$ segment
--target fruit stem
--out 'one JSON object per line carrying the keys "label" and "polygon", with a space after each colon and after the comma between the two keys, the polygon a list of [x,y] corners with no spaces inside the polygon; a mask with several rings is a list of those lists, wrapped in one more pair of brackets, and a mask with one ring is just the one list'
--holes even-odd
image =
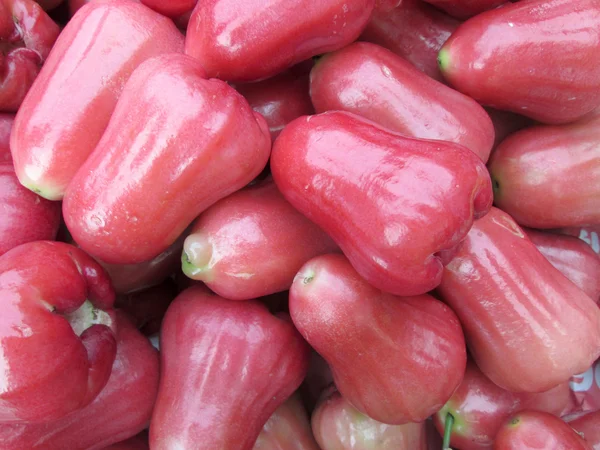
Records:
{"label": "fruit stem", "polygon": [[443,449],[441,450],[451,450],[450,447],[450,439],[454,422],[454,417],[449,412],[446,416],[444,429],[443,444]]}

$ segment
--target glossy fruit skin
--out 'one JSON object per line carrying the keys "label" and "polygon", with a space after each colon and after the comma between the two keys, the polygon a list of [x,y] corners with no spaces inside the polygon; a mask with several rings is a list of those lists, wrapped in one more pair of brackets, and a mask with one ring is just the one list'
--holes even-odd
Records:
{"label": "glossy fruit skin", "polygon": [[300,74],[290,70],[263,81],[252,83],[239,84],[234,87],[246,98],[253,110],[261,114],[267,122],[273,141],[277,137],[283,128],[291,121],[301,116],[313,114],[314,110],[309,93],[309,80],[308,75]]}
{"label": "glossy fruit skin", "polygon": [[591,450],[591,448],[570,426],[560,419],[548,413],[529,411],[522,411],[507,420],[497,434],[493,450],[536,450],[541,449],[564,450]]}
{"label": "glossy fruit skin", "polygon": [[339,251],[338,247],[328,235],[292,207],[281,194],[271,179],[239,191],[218,202],[202,214],[193,225],[191,233],[185,240],[182,264],[184,273],[191,278],[202,281],[218,295],[233,300],[246,300],[260,297],[289,289],[296,274],[303,264],[317,255]]}
{"label": "glossy fruit skin", "polygon": [[408,61],[431,78],[441,82],[445,81],[438,64],[437,57],[442,46],[458,26],[460,22],[421,0],[402,0],[399,6],[389,11],[375,11],[359,39],[376,44],[386,48]]}
{"label": "glossy fruit skin", "polygon": [[198,0],[141,0],[141,3],[165,16],[175,18],[184,14],[192,11]]}
{"label": "glossy fruit skin", "polygon": [[[88,4],[77,13],[63,31],[17,114],[11,138],[11,148],[17,174],[22,184],[50,200],[61,200],[69,182],[96,146],[108,123],[126,81],[137,66],[150,57],[164,53],[181,52],[183,48],[183,37],[170,20],[137,3],[126,0],[104,0]],[[75,88],[78,95],[72,95]]]}
{"label": "glossy fruit skin", "polygon": [[444,276],[438,290],[445,302],[450,305],[461,321],[469,350],[483,373],[500,387],[513,392],[542,392],[568,380],[573,375],[585,371],[600,354],[600,310],[591,299],[551,265],[509,215],[495,207],[486,216],[476,222],[458,251],[444,269]]}
{"label": "glossy fruit skin", "polygon": [[407,61],[381,46],[364,42],[356,42],[342,49],[324,56],[315,64],[310,77],[310,94],[317,113],[336,110],[351,112],[373,121],[391,130],[417,138],[449,141],[465,146],[478,155],[483,162],[487,162],[494,140],[494,128],[491,120],[483,108],[472,99],[428,77]]}
{"label": "glossy fruit skin", "polygon": [[312,425],[316,440],[322,450],[426,450],[427,446],[425,428],[424,423],[409,423],[401,425],[389,425],[378,422],[360,412],[347,400],[342,397],[337,391],[334,390],[323,398],[312,416]]}
{"label": "glossy fruit skin", "polygon": [[[287,318],[272,316],[265,306],[257,302],[233,302],[211,294],[206,288],[195,286],[181,293],[171,305],[164,319],[160,337],[162,370],[159,392],[150,427],[150,445],[152,449],[193,448],[198,441],[207,449],[217,448],[225,450],[251,450],[265,423],[272,414],[297,388],[306,374],[309,348]],[[231,425],[243,422],[243,427]]]}
{"label": "glossy fruit skin", "polygon": [[43,240],[54,240],[57,234],[61,217],[61,209],[60,204],[43,199],[21,185],[15,173],[10,154],[6,150],[12,122],[10,116],[7,120],[0,116],[0,203],[2,210],[0,217],[0,255],[17,246],[29,242]]}
{"label": "glossy fruit skin", "polygon": [[275,75],[297,63],[317,55],[339,49],[356,40],[369,19],[375,4],[375,0],[271,0],[267,4],[262,0],[248,0],[241,2],[234,0],[204,0],[198,3],[191,16],[186,34],[185,53],[198,58],[207,71],[208,76],[228,81],[241,82],[261,80]]}
{"label": "glossy fruit skin", "polygon": [[118,329],[117,340],[117,353],[110,377],[105,387],[89,405],[56,421],[40,424],[0,424],[0,440],[3,444],[3,450],[55,450],[76,449],[98,450],[127,439],[137,434],[147,427],[157,394],[159,378],[159,360],[157,352],[150,344],[147,338],[142,335],[121,314],[117,314]]}
{"label": "glossy fruit skin", "polygon": [[300,269],[290,290],[289,308],[293,322],[307,341],[329,363],[335,384],[343,396],[359,411],[377,421],[389,424],[399,424],[422,421],[441,408],[450,397],[462,379],[466,364],[466,353],[463,334],[456,316],[447,306],[428,295],[401,298],[381,292],[362,279],[343,255],[331,254],[313,258]]}
{"label": "glossy fruit skin", "polygon": [[583,241],[575,237],[529,229],[524,229],[525,232],[539,250],[552,264],[557,269],[591,298],[597,303],[600,299],[600,259],[591,247]]}
{"label": "glossy fruit skin", "polygon": [[[98,263],[105,269],[109,276],[113,287],[117,295],[126,295],[142,291],[158,285],[179,271],[181,263],[181,252],[186,235],[184,232],[169,248],[157,256],[147,261],[135,264],[109,264],[97,259]],[[73,245],[78,245],[73,239],[68,229],[64,225],[59,228],[57,240],[69,243]]]}
{"label": "glossy fruit skin", "polygon": [[547,391],[538,393],[524,393],[520,394],[522,399],[522,409],[527,409],[545,412],[552,414],[558,417],[562,417],[572,409],[573,405],[572,393],[569,382],[562,383]]}
{"label": "glossy fruit skin", "polygon": [[569,426],[576,430],[578,432],[582,434],[585,440],[593,450],[600,450],[600,411],[594,411],[567,422]]}
{"label": "glossy fruit skin", "polygon": [[453,248],[464,238],[474,219],[486,213],[491,204],[491,187],[487,170],[479,158],[467,149],[452,143],[411,138],[389,131],[367,120],[347,112],[329,112],[294,120],[284,129],[274,144],[271,160],[272,175],[283,196],[299,211],[319,226],[334,239],[362,277],[381,290],[398,295],[418,295],[432,290],[441,281],[442,265],[438,252]]}
{"label": "glossy fruit skin", "polygon": [[451,446],[466,450],[488,449],[492,447],[495,436],[505,420],[519,409],[521,402],[519,394],[510,392],[497,386],[482,373],[474,362],[470,359],[462,382],[451,398],[441,410],[434,415],[434,422],[439,433],[443,435],[447,413],[453,415],[454,421],[451,438]]}
{"label": "glossy fruit skin", "polygon": [[600,67],[595,60],[600,47],[600,9],[596,0],[536,0],[532,1],[522,1],[480,14],[461,25],[442,47],[439,57],[442,73],[455,88],[485,105],[516,112],[547,124],[558,124],[571,122],[580,118],[600,105]]}
{"label": "glossy fruit skin", "polygon": [[44,11],[40,5],[32,0],[3,0],[0,4],[0,41],[3,46],[2,56],[0,60],[0,65],[2,76],[0,83],[0,112],[16,112],[37,76],[60,32],[60,28]]}
{"label": "glossy fruit skin", "polygon": [[494,152],[489,162],[489,168],[494,186],[494,201],[497,206],[513,216],[518,223],[524,226],[543,229],[582,226],[600,223],[600,149],[597,144],[600,137],[600,114],[593,114],[577,122],[560,126],[540,126],[524,129],[508,137]]}
{"label": "glossy fruit skin", "polygon": [[107,275],[95,261],[82,251],[68,244],[38,240],[14,248],[0,257],[0,296],[3,312],[0,322],[0,350],[4,358],[0,376],[3,381],[0,396],[0,422],[45,422],[55,420],[90,403],[105,385],[109,377],[116,350],[114,313],[112,307],[115,297]]}
{"label": "glossy fruit skin", "polygon": [[454,421],[451,438],[451,446],[466,450],[491,449],[496,435],[505,420],[518,411],[525,408],[548,412],[559,416],[567,407],[569,400],[569,385],[565,383],[553,389],[549,392],[536,394],[519,394],[507,391],[496,385],[484,375],[473,361],[469,360],[463,380],[446,405],[433,416],[435,425],[440,434],[444,433],[445,423],[447,414],[452,414]]}
{"label": "glossy fruit skin", "polygon": [[299,393],[296,392],[282,404],[275,411],[267,421],[254,445],[253,450],[321,450],[317,444],[313,436],[309,419],[302,403]]}
{"label": "glossy fruit skin", "polygon": [[428,3],[433,5],[438,8],[459,19],[465,19],[479,14],[485,11],[493,9],[508,2],[508,0],[424,0]]}
{"label": "glossy fruit skin", "polygon": [[203,70],[197,61],[183,54],[170,54],[152,58],[140,66],[127,82],[107,129],[96,149],[75,176],[66,193],[63,203],[63,215],[68,228],[76,242],[92,255],[110,264],[134,264],[152,259],[172,245],[198,215],[214,203],[248,184],[262,171],[268,161],[270,150],[270,135],[264,118],[252,110],[243,97],[223,81],[205,79]]}

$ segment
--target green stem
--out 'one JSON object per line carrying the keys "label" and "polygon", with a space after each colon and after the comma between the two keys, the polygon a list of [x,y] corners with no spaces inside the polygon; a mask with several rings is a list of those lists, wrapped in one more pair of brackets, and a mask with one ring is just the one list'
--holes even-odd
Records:
{"label": "green stem", "polygon": [[445,423],[444,429],[443,444],[443,450],[449,450],[450,448],[450,440],[453,426],[454,422],[454,418],[451,413],[447,413]]}

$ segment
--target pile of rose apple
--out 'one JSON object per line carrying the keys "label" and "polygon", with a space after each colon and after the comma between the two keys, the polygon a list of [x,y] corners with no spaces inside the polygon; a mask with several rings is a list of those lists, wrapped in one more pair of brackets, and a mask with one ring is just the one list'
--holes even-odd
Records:
{"label": "pile of rose apple", "polygon": [[[422,0],[127,0],[61,1],[3,0],[0,4],[2,52],[0,94],[0,449],[316,450],[457,448],[462,449],[600,449],[600,390],[576,394],[568,385],[600,358],[600,258],[577,236],[596,232],[600,216],[600,0],[446,1]],[[160,357],[147,338],[159,334]]]}

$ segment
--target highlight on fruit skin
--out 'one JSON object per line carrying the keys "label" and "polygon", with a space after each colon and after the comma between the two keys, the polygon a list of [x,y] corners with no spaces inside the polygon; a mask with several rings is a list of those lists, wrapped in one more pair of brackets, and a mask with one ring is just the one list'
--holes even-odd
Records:
{"label": "highlight on fruit skin", "polygon": [[[455,315],[445,304],[427,294],[409,297],[400,297],[385,293],[369,285],[356,271],[345,256],[336,253],[314,257],[300,270],[289,291],[289,312],[295,326],[312,347],[322,356],[331,368],[335,384],[340,393],[360,412],[379,422],[397,425],[424,421],[438,410],[451,396],[464,376],[466,364],[466,351],[463,332]],[[445,377],[438,377],[437,373],[444,373]]]}
{"label": "highlight on fruit skin", "polygon": [[495,450],[600,450],[600,323],[600,0],[0,0],[0,446],[0,450]]}
{"label": "highlight on fruit skin", "polygon": [[322,450],[357,449],[400,450],[427,450],[427,441],[425,423],[408,423],[400,425],[392,425],[379,422],[360,412],[332,386],[324,391],[318,404],[312,415],[312,430],[316,440]]}
{"label": "highlight on fruit skin", "polygon": [[494,450],[534,450],[541,449],[566,450],[593,450],[582,436],[561,419],[550,413],[524,410],[507,419],[496,436],[494,444]]}
{"label": "highlight on fruit skin", "polygon": [[[600,10],[595,0],[531,0],[524,2],[506,2],[504,6],[483,13],[462,22],[444,44],[438,56],[439,66],[445,78],[454,88],[478,101],[482,105],[513,112],[546,124],[567,124],[582,118],[600,105],[600,67],[597,63],[600,46]],[[578,36],[572,39],[565,40],[565,36]]]}

